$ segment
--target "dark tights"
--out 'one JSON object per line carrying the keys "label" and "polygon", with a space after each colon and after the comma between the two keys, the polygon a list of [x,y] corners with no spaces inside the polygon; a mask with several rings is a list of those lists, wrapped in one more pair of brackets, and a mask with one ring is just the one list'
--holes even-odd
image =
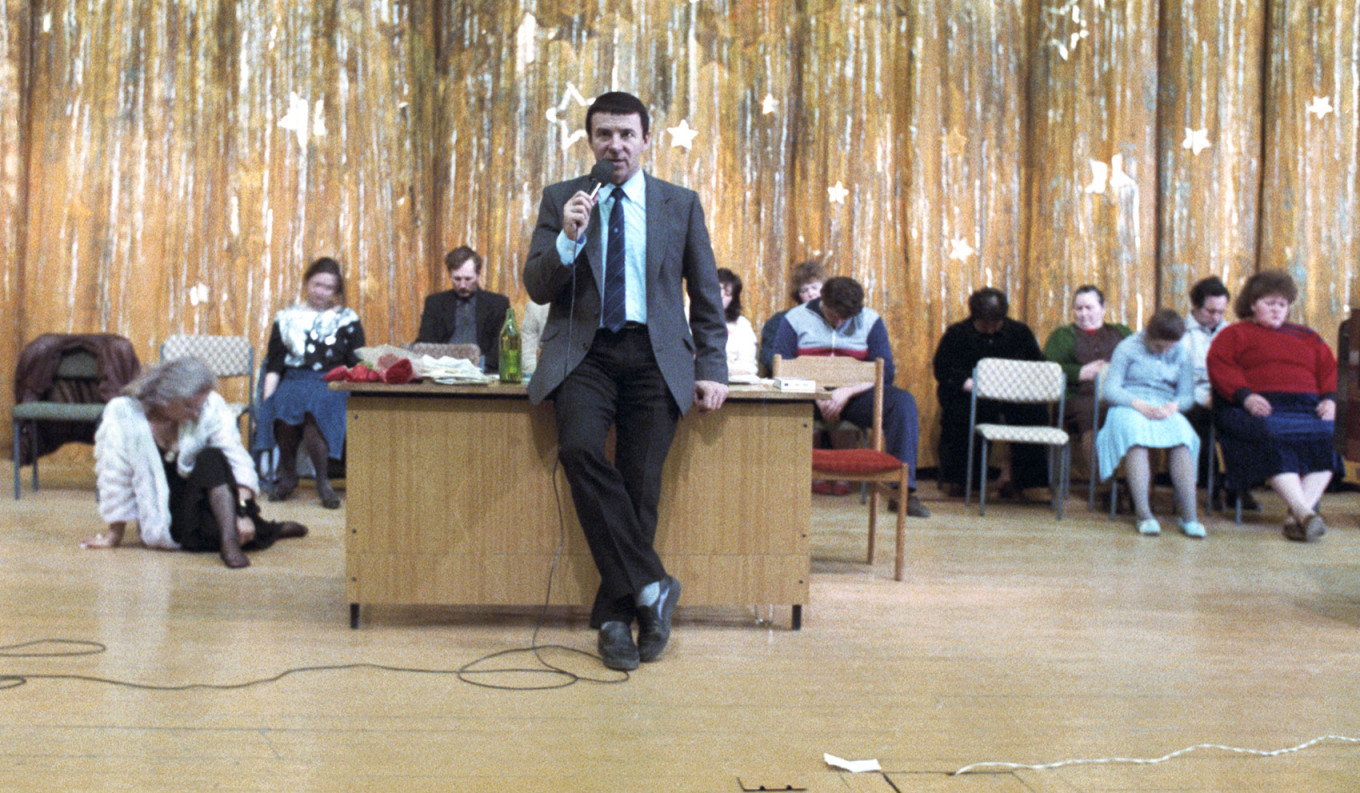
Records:
{"label": "dark tights", "polygon": [[275,421],[274,428],[275,438],[279,448],[278,483],[274,499],[279,500],[287,498],[298,485],[297,456],[300,444],[304,446],[315,470],[317,494],[323,505],[329,507],[338,506],[338,497],[330,486],[328,474],[329,448],[312,415],[307,414],[301,426],[287,424],[281,421]]}

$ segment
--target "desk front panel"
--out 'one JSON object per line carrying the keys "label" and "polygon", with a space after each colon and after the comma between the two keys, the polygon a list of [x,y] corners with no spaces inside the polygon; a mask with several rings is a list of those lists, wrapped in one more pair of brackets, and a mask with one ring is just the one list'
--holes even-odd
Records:
{"label": "desk front panel", "polygon": [[[542,604],[553,559],[561,547],[549,602],[582,605],[590,604],[599,582],[562,473],[556,467],[556,433],[551,405],[532,407],[523,398],[461,395],[374,395],[354,393],[349,398],[346,565],[348,599],[353,604]],[[811,413],[808,403],[733,400],[713,415],[694,413],[682,420],[665,468],[657,546],[668,569],[685,583],[685,604],[802,604],[808,601]]]}

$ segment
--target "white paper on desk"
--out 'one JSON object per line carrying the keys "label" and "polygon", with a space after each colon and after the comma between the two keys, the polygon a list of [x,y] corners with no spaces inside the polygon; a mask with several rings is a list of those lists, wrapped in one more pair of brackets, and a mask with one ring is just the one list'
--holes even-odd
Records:
{"label": "white paper on desk", "polygon": [[878,761],[874,759],[852,761],[843,759],[825,752],[824,757],[825,762],[831,766],[855,773],[875,771],[880,771],[881,767]]}

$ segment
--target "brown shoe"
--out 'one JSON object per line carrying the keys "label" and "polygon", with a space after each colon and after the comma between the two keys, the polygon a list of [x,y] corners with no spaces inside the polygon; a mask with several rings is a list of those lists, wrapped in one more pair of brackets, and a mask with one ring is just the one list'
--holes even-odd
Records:
{"label": "brown shoe", "polygon": [[1326,534],[1326,524],[1320,515],[1312,513],[1301,524],[1291,515],[1286,518],[1283,527],[1283,535],[1289,540],[1299,542],[1314,542]]}

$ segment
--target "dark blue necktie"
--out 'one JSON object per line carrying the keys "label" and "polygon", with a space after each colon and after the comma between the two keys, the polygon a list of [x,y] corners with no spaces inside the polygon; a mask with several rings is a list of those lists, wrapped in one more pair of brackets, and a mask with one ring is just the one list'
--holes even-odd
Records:
{"label": "dark blue necktie", "polygon": [[616,187],[613,192],[614,200],[609,219],[602,314],[602,326],[613,332],[620,331],[626,322],[626,279],[624,217],[624,203],[625,195],[621,187]]}

